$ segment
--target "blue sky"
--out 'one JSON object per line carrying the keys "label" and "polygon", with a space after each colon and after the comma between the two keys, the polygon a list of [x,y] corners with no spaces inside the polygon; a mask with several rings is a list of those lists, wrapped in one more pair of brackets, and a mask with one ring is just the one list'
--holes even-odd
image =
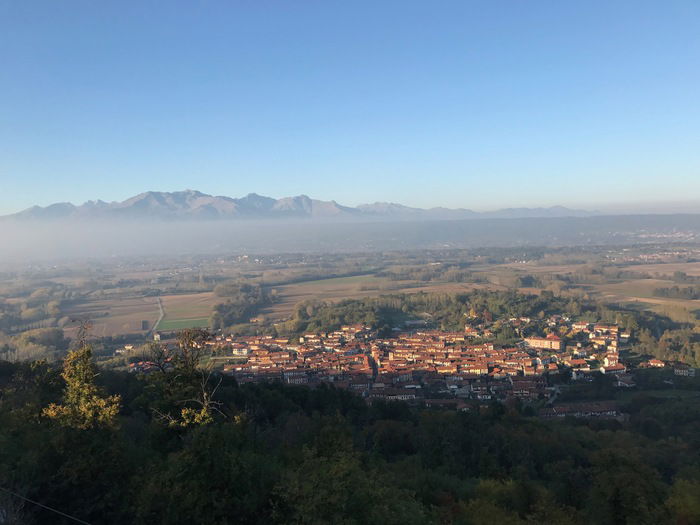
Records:
{"label": "blue sky", "polygon": [[566,205],[600,209],[615,203],[700,201],[700,3],[696,1],[421,1],[153,1],[0,0],[0,214],[58,201],[121,200],[142,191],[192,189],[237,197],[253,192],[279,197],[303,193],[348,204],[389,200],[417,206],[467,207],[480,210],[511,206]]}

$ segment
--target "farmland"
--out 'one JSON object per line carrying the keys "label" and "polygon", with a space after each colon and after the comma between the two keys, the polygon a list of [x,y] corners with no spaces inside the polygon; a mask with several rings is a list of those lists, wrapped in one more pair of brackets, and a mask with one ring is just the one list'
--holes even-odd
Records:
{"label": "farmland", "polygon": [[156,330],[163,331],[175,331],[190,328],[205,328],[209,326],[209,317],[201,317],[199,318],[193,318],[175,319],[171,320],[165,319],[158,323]]}
{"label": "farmland", "polygon": [[[103,337],[127,334],[145,334],[152,329],[158,320],[160,311],[156,297],[143,297],[132,295],[125,295],[101,299],[88,299],[73,306],[66,312],[70,317],[76,319],[90,319],[92,324],[92,334],[98,337]],[[213,307],[220,299],[210,292],[194,294],[166,295],[160,297],[164,311],[164,318],[155,329],[160,330],[176,330],[192,327],[206,327]],[[147,321],[147,329],[143,330],[141,321]],[[71,333],[75,328],[66,328]]]}
{"label": "farmland", "polygon": [[239,322],[276,323],[290,319],[297,304],[308,301],[336,301],[400,293],[431,292],[443,293],[466,292],[474,289],[513,290],[530,294],[539,294],[545,291],[558,295],[583,296],[606,303],[620,303],[639,309],[648,309],[681,320],[700,310],[700,301],[657,295],[656,289],[694,285],[700,274],[700,249],[686,246],[676,248],[636,246],[623,248],[528,250],[524,248],[403,252],[380,254],[286,254],[270,256],[203,256],[153,260],[143,259],[103,262],[68,268],[59,266],[27,270],[16,275],[7,274],[0,283],[0,329],[9,334],[53,326],[65,328],[69,337],[74,336],[75,324],[70,320],[91,319],[95,337],[121,336],[144,337],[154,331],[175,331],[183,328],[208,325],[216,305],[229,301],[229,296],[216,289],[223,284],[246,283],[261,287],[269,297],[269,304],[250,312]]}
{"label": "farmland", "polygon": [[[71,319],[89,319],[92,324],[92,334],[98,337],[115,336],[115,335],[147,332],[142,329],[142,321],[147,321],[149,330],[159,318],[159,310],[156,299],[152,297],[126,296],[103,299],[89,300],[72,306],[66,313]],[[75,328],[67,328],[68,333]]]}
{"label": "farmland", "polygon": [[164,313],[164,319],[157,325],[156,330],[167,331],[198,327],[207,327],[209,323],[209,318],[215,304],[223,301],[212,292],[203,293],[174,295],[166,295],[161,297]]}
{"label": "farmland", "polygon": [[[442,281],[394,280],[372,273],[352,276],[310,280],[266,287],[274,296],[274,302],[260,311],[260,317],[270,322],[279,322],[290,318],[296,305],[305,301],[336,301],[398,293],[435,292],[442,293],[465,292],[475,289],[505,290],[511,288],[507,282],[517,275],[573,274],[584,271],[585,265],[578,264],[562,265],[548,265],[533,263],[511,263],[500,265],[481,264],[472,268],[480,282],[446,282]],[[93,321],[95,335],[102,336],[125,334],[146,334],[149,330],[142,330],[141,321],[148,321],[148,328],[160,331],[174,331],[186,328],[208,326],[213,307],[226,300],[210,291],[200,293],[166,294],[161,296],[164,318],[153,328],[160,315],[156,298],[129,296],[87,301],[69,313],[77,317],[90,317]],[[596,284],[573,285],[563,294],[587,294],[604,302],[635,303],[641,307],[665,314],[669,308],[682,308],[691,311],[700,309],[700,301],[654,297],[654,289],[672,285],[672,281],[661,278],[649,279],[619,279]],[[672,264],[638,265],[634,266],[660,276],[669,276],[676,271],[694,272],[694,265]],[[525,293],[539,293],[540,289],[532,287],[517,287],[518,291]]]}

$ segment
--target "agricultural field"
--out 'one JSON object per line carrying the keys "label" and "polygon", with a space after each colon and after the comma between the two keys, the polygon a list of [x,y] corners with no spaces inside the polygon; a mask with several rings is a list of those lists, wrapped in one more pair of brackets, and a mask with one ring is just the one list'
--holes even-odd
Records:
{"label": "agricultural field", "polygon": [[181,330],[186,328],[205,327],[209,326],[209,320],[214,306],[219,303],[226,300],[217,296],[212,292],[200,293],[176,295],[165,295],[160,298],[162,303],[164,315],[163,319],[157,325],[156,330],[165,331]]}
{"label": "agricultural field", "polygon": [[[657,264],[635,264],[619,267],[623,270],[649,274],[655,277],[651,279],[631,279],[601,284],[587,284],[575,285],[571,288],[572,292],[580,291],[606,303],[619,303],[651,310],[668,316],[670,311],[684,309],[691,312],[700,311],[700,301],[654,296],[654,290],[658,288],[671,287],[678,284],[670,279],[674,272],[680,271],[690,275],[700,276],[700,263],[659,263]],[[575,264],[550,266],[533,263],[510,263],[483,268],[481,275],[491,280],[497,280],[504,270],[520,271],[534,275],[550,273],[558,274],[583,273],[587,266],[583,264]],[[532,291],[522,288],[518,290],[527,293]]]}
{"label": "agricultural field", "polygon": [[622,267],[627,270],[647,273],[651,275],[666,276],[671,276],[673,273],[678,271],[683,272],[690,276],[700,276],[700,262],[686,262],[682,263],[669,263],[647,264],[635,264]]}
{"label": "agricultural field", "polygon": [[[114,336],[124,334],[145,334],[148,330],[142,330],[142,321],[147,321],[149,329],[153,327],[159,317],[159,307],[155,297],[128,296],[105,299],[95,299],[76,305],[66,312],[66,315],[72,319],[89,319],[92,324],[91,334],[98,337]],[[67,325],[65,330],[70,337],[76,326]]]}
{"label": "agricultural field", "polygon": [[651,299],[655,300],[664,298],[654,297],[653,292],[657,288],[672,286],[674,284],[672,281],[657,279],[633,279],[611,284],[594,285],[593,289],[600,294],[602,299],[614,301],[642,300]]}
{"label": "agricultural field", "polygon": [[674,310],[686,310],[690,312],[700,311],[700,300],[694,300],[675,298],[657,297],[653,295],[654,289],[673,286],[673,282],[668,280],[654,279],[642,279],[638,280],[627,280],[619,283],[596,285],[584,287],[592,296],[605,302],[616,302],[630,306],[634,304],[658,313],[675,317]]}
{"label": "agricultural field", "polygon": [[[210,315],[215,304],[222,302],[222,298],[216,296],[211,292],[194,294],[168,295],[160,297],[163,307],[164,318],[159,322],[160,310],[157,297],[127,296],[117,296],[104,299],[89,300],[73,307],[65,313],[73,319],[89,319],[92,323],[92,332],[94,336],[99,337],[133,334],[146,334],[151,330],[179,330],[184,328],[208,326]],[[74,327],[66,326],[68,336],[74,331]],[[148,322],[146,331],[142,329],[142,321]]]}
{"label": "agricultural field", "polygon": [[182,330],[190,328],[207,328],[209,325],[209,317],[201,317],[199,318],[190,318],[169,320],[165,319],[159,322],[156,328],[159,331],[173,331]]}
{"label": "agricultural field", "polygon": [[[400,293],[433,292],[442,293],[467,292],[475,289],[516,290],[521,293],[538,294],[545,290],[564,295],[585,295],[601,302],[618,303],[638,309],[649,309],[683,323],[700,313],[700,301],[654,296],[655,289],[680,285],[678,279],[672,280],[674,272],[684,272],[689,276],[700,276],[700,262],[673,262],[646,264],[612,264],[610,252],[600,251],[537,255],[485,256],[463,253],[367,256],[346,255],[342,258],[279,256],[243,261],[218,257],[198,260],[135,261],[97,267],[86,266],[75,271],[44,269],[37,273],[30,272],[21,279],[13,277],[0,282],[0,305],[20,319],[8,329],[14,331],[66,323],[66,319],[91,319],[95,337],[123,335],[150,335],[152,330],[175,331],[183,328],[208,326],[215,305],[227,300],[212,291],[220,284],[242,282],[263,286],[274,298],[273,303],[252,316],[256,322],[280,322],[290,318],[296,305],[305,301],[336,301]],[[66,329],[71,337],[77,323],[68,323]],[[700,257],[700,250],[687,256],[691,261]],[[629,257],[629,251],[616,254]],[[332,275],[351,275],[347,277],[329,277]],[[645,275],[653,277],[648,279],[636,278]],[[56,314],[56,304],[63,305]],[[31,295],[41,289],[43,294]]]}

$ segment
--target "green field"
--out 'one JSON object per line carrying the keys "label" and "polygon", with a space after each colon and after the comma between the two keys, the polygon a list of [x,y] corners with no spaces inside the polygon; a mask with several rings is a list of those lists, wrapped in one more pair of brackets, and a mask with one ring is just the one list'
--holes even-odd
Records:
{"label": "green field", "polygon": [[201,318],[177,319],[165,319],[160,322],[155,329],[158,331],[165,331],[182,330],[188,328],[205,328],[209,326],[209,317],[199,317]]}

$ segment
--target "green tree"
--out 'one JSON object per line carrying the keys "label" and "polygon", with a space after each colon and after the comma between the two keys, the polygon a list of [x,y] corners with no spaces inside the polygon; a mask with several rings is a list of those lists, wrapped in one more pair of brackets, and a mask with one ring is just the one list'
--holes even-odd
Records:
{"label": "green tree", "polygon": [[95,382],[97,371],[92,359],[92,347],[83,341],[78,349],[71,351],[64,360],[62,375],[65,382],[65,386],[62,404],[53,403],[44,409],[43,414],[65,426],[82,429],[102,427],[112,427],[116,425],[122,399],[118,395],[102,396]]}

